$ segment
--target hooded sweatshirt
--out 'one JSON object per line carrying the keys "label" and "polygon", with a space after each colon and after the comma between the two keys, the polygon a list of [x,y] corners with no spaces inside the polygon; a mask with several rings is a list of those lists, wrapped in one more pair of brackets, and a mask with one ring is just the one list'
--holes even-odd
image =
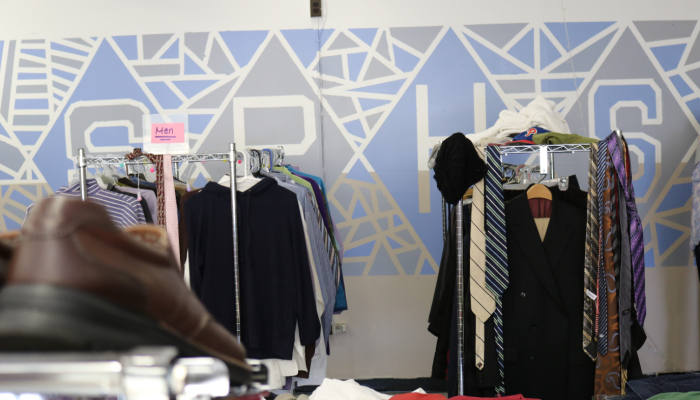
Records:
{"label": "hooded sweatshirt", "polygon": [[[241,339],[247,350],[248,358],[292,360],[296,326],[298,322],[301,344],[305,346],[314,343],[320,337],[320,323],[316,311],[315,294],[311,276],[301,216],[295,194],[281,187],[271,178],[264,178],[247,191],[237,193],[237,203],[241,328]],[[233,259],[231,199],[230,188],[210,181],[198,195],[192,197],[185,205],[190,265],[190,276],[192,289],[216,320],[236,335],[235,279]]]}

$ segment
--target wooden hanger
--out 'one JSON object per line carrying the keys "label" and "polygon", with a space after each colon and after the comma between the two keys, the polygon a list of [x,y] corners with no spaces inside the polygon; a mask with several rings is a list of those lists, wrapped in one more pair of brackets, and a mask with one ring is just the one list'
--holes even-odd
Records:
{"label": "wooden hanger", "polygon": [[552,201],[552,194],[550,190],[544,185],[540,184],[534,184],[527,192],[527,198],[530,199],[541,198],[546,199]]}
{"label": "wooden hanger", "polygon": [[465,200],[469,199],[473,197],[473,188],[469,188],[465,193],[463,196],[464,201]]}

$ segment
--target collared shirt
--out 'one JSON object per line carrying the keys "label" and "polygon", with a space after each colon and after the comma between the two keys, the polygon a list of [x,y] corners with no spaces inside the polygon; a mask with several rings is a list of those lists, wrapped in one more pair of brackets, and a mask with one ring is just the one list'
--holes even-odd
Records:
{"label": "collared shirt", "polygon": [[325,309],[322,316],[322,324],[325,344],[327,349],[329,349],[329,337],[331,332],[332,320],[336,297],[337,288],[335,282],[336,281],[326,246],[324,245],[323,236],[327,233],[321,232],[321,228],[318,223],[314,223],[317,219],[313,204],[309,193],[299,185],[295,185],[283,182],[283,178],[278,177],[279,174],[271,175],[278,181],[279,185],[295,193],[302,208],[305,221],[311,244],[312,255],[316,268],[316,275],[315,279],[319,281]]}
{"label": "collared shirt", "polygon": [[138,195],[140,193],[143,199],[147,202],[150,213],[154,224],[158,226],[157,198],[156,194],[152,191],[148,190],[140,190],[136,188],[126,187],[118,187],[118,191],[126,192]]}
{"label": "collared shirt", "polygon": [[[145,216],[142,208],[139,202],[135,199],[127,195],[107,191],[100,188],[95,179],[87,179],[87,199],[103,206],[106,210],[113,222],[120,228],[141,224],[146,224]],[[80,198],[80,184],[79,182],[67,187],[61,187],[55,194],[55,196],[67,196]],[[35,204],[31,204],[26,212],[28,217]]]}

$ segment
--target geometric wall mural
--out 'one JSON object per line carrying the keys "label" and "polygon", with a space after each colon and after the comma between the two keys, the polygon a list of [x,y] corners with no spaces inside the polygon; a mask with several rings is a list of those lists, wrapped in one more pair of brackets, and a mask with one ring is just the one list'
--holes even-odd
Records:
{"label": "geometric wall mural", "polygon": [[[144,114],[188,113],[191,152],[223,152],[231,141],[246,147],[284,145],[288,162],[325,178],[332,211],[346,248],[344,270],[347,276],[426,275],[437,273],[442,246],[440,195],[426,166],[432,144],[455,132],[474,133],[493,125],[503,109],[519,110],[538,95],[554,101],[573,132],[601,139],[618,127],[630,142],[637,202],[643,219],[647,267],[688,266],[694,263],[688,245],[690,232],[691,178],[700,127],[700,25],[695,21],[613,22],[535,23],[327,30],[235,31],[0,41],[0,231],[20,228],[27,205],[69,183],[74,173],[73,157],[81,147],[89,154],[123,154],[143,145],[141,122]],[[219,179],[228,167],[217,164],[188,164],[181,174],[198,187],[208,179]]]}

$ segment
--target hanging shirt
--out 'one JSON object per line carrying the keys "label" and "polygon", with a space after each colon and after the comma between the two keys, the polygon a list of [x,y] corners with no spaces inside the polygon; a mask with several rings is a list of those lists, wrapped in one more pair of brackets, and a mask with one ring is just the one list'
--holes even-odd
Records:
{"label": "hanging shirt", "polygon": [[329,349],[329,338],[332,327],[332,318],[336,295],[337,288],[335,284],[334,273],[329,261],[329,256],[323,241],[323,233],[320,229],[321,227],[317,222],[316,214],[309,194],[304,189],[297,185],[283,183],[279,183],[282,187],[295,193],[304,213],[304,217],[311,244],[312,255],[316,268],[316,278],[319,282],[324,304],[324,310],[322,318],[322,326],[326,348]]}
{"label": "hanging shirt", "polygon": [[126,192],[138,195],[139,192],[148,205],[149,210],[154,224],[158,225],[157,201],[157,197],[154,191],[150,190],[141,190],[129,187],[118,187],[118,191]]}
{"label": "hanging shirt", "polygon": [[[325,192],[317,181],[317,180],[322,182],[321,178],[309,176],[308,175],[295,172],[292,174],[307,182],[311,187],[318,204],[327,229],[331,235],[336,251],[340,254],[342,253],[341,248],[343,247],[338,245],[340,241],[337,232],[333,230],[335,227],[329,211],[325,197]],[[347,300],[345,296],[344,282],[341,268],[338,268],[338,272],[336,274],[336,286],[339,287],[335,304],[334,312],[337,313],[347,310]],[[287,166],[287,169],[294,171],[294,169]]]}
{"label": "hanging shirt", "polygon": [[[268,384],[271,390],[279,389],[285,386],[287,377],[292,377],[297,376],[301,371],[308,372],[307,363],[312,362],[307,358],[306,349],[300,344],[298,325],[296,326],[293,359],[291,360],[270,359],[260,360],[268,369]],[[317,314],[320,319],[324,311],[325,307],[321,293],[321,289],[318,278],[313,281],[317,302]],[[310,241],[306,222],[304,222],[304,228],[307,251],[310,255],[312,251],[311,239]],[[315,257],[310,259],[311,277],[317,276],[317,266],[315,262]],[[288,184],[277,182],[283,187]],[[300,211],[302,211],[302,207],[299,203]],[[321,343],[325,341],[320,340]],[[325,367],[323,372],[325,373]]]}
{"label": "hanging shirt", "polygon": [[[329,204],[327,200],[327,196],[325,186],[323,180],[319,177],[308,174],[301,172],[294,168],[290,165],[284,165],[288,170],[299,177],[308,178],[314,181],[319,187],[328,215],[329,222],[333,225],[335,232],[335,227],[330,214],[330,209]],[[338,241],[338,244],[342,247],[341,241]]]}
{"label": "hanging shirt", "polygon": [[[302,220],[295,195],[277,184],[273,178],[265,178],[247,191],[237,193],[238,220],[241,339],[250,358],[259,359],[277,358],[287,360],[292,360],[296,326],[298,322],[301,345],[305,346],[315,343],[320,335],[320,324],[316,308],[316,300],[309,265]],[[188,234],[190,278],[192,289],[215,318],[232,333],[236,334],[236,317],[234,283],[232,222],[230,189],[210,181],[200,193],[190,198],[184,205]]]}
{"label": "hanging shirt", "polygon": [[137,200],[141,206],[147,223],[152,224],[154,223],[148,204],[144,198],[138,199],[138,195],[124,191],[119,190],[117,186],[113,186],[108,190],[115,193],[124,194]]}
{"label": "hanging shirt", "polygon": [[[142,208],[140,204],[136,199],[124,194],[115,193],[100,188],[95,179],[87,179],[87,200],[98,203],[104,207],[112,220],[118,227],[123,228],[134,225],[142,224],[146,224],[146,219]],[[62,187],[56,191],[55,196],[81,197],[79,182],[67,187]],[[26,215],[28,217],[35,204],[31,204],[28,208]]]}

